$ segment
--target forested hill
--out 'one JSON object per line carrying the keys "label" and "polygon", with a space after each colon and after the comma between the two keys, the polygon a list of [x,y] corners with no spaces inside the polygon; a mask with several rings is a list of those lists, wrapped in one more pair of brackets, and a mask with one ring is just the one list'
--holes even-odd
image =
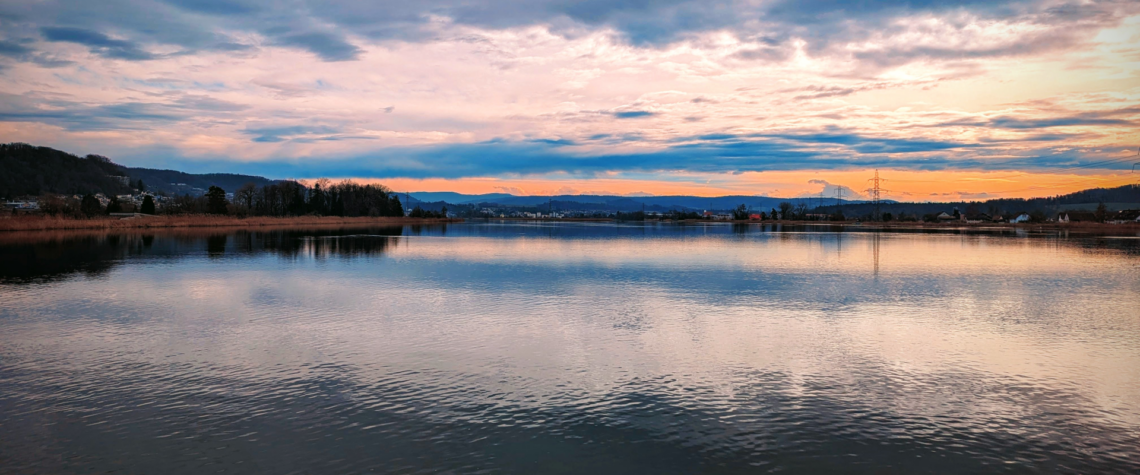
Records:
{"label": "forested hill", "polygon": [[[108,158],[96,155],[82,157],[50,148],[18,143],[0,144],[0,198],[11,198],[30,195],[34,196],[46,193],[65,194],[84,194],[88,193],[123,194],[131,192],[141,180],[148,191],[175,194],[200,194],[211,186],[219,186],[231,192],[247,182],[262,186],[277,182],[263,177],[232,174],[190,174],[177,171],[125,167],[114,163]],[[128,176],[130,185],[123,185],[117,176]]]}
{"label": "forested hill", "polygon": [[164,191],[170,194],[198,194],[193,189],[205,190],[212,186],[219,186],[228,192],[232,192],[246,183],[253,183],[258,186],[263,186],[275,183],[278,181],[258,176],[253,176],[223,173],[197,174],[191,174],[178,171],[141,168],[124,167],[126,173],[133,181],[142,180],[147,189],[153,192]]}
{"label": "forested hill", "polygon": [[130,189],[111,176],[126,176],[125,170],[105,157],[90,155],[84,158],[46,147],[39,147],[18,143],[0,144],[0,197],[10,198],[27,195],[39,195],[45,193],[72,194],[98,193],[115,194],[126,193]]}
{"label": "forested hill", "polygon": [[1097,203],[1103,202],[1124,203],[1140,203],[1140,187],[1133,185],[1126,185],[1114,188],[1100,188],[1088,189],[1052,198],[1037,198],[1029,201],[1055,202],[1063,205]]}

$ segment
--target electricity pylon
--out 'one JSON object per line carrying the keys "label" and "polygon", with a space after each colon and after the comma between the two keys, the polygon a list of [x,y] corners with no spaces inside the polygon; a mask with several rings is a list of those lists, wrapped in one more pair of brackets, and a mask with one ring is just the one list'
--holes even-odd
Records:
{"label": "electricity pylon", "polygon": [[873,186],[864,191],[867,191],[872,201],[874,209],[872,219],[876,221],[881,219],[880,211],[881,197],[881,192],[890,190],[881,189],[881,182],[886,181],[886,180],[879,177],[877,168],[875,171],[875,176],[867,181],[872,182]]}

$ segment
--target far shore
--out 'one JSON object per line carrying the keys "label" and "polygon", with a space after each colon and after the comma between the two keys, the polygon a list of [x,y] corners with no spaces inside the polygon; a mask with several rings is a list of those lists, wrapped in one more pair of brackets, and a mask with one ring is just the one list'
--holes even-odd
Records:
{"label": "far shore", "polygon": [[1081,222],[1059,223],[1055,222],[1035,223],[966,223],[958,221],[941,223],[900,221],[887,222],[853,221],[752,220],[707,220],[703,219],[669,220],[621,221],[611,218],[501,218],[495,217],[479,219],[509,221],[538,221],[557,222],[574,221],[638,223],[664,223],[698,225],[782,225],[797,226],[842,227],[861,229],[903,230],[914,229],[945,230],[1002,230],[1021,229],[1033,231],[1066,231],[1095,234],[1119,234],[1132,235],[1140,233],[1140,223],[1113,224],[1090,222]]}
{"label": "far shore", "polygon": [[[453,218],[367,217],[309,216],[277,217],[247,217],[208,215],[142,215],[131,217],[102,216],[88,219],[41,216],[14,216],[0,217],[0,234],[45,231],[97,231],[230,228],[237,229],[261,229],[318,228],[333,227],[352,228],[459,223],[466,220]],[[1065,231],[1083,234],[1112,235],[1140,235],[1140,224],[1113,224],[1086,222],[1063,223],[961,223],[820,221],[774,220],[752,220],[726,221],[693,219],[680,221],[662,220],[648,220],[643,222],[691,225],[774,225],[893,230],[994,231],[1019,229],[1036,232]],[[612,218],[478,218],[474,220],[557,222],[620,222],[632,224],[644,221],[618,221]]]}
{"label": "far shore", "polygon": [[210,215],[141,215],[134,217],[97,217],[88,219],[36,216],[16,216],[0,218],[0,232],[23,232],[69,230],[106,230],[192,228],[276,228],[310,226],[349,226],[353,227],[432,224],[463,222],[459,219],[391,217],[338,217],[334,216],[248,217]]}

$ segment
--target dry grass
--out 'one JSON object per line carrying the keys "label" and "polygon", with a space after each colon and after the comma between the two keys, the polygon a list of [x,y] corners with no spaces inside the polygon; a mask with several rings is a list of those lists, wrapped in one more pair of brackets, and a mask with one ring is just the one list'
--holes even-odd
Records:
{"label": "dry grass", "polygon": [[0,232],[40,231],[57,230],[97,230],[140,229],[194,228],[246,228],[316,226],[373,226],[459,222],[457,219],[434,219],[387,217],[322,217],[312,216],[290,217],[252,217],[244,218],[209,215],[178,215],[176,216],[160,216],[123,218],[101,217],[88,219],[36,216],[11,216],[0,219]]}

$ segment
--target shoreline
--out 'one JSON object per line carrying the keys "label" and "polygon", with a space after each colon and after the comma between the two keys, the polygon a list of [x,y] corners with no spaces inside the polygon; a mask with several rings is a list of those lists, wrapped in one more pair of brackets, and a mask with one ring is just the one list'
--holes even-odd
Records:
{"label": "shoreline", "polygon": [[1073,223],[967,223],[882,222],[767,220],[763,221],[741,220],[737,221],[679,220],[618,221],[612,218],[476,218],[469,220],[453,218],[364,217],[306,216],[284,217],[240,217],[205,215],[158,215],[121,218],[101,217],[87,219],[34,216],[0,217],[0,234],[8,235],[46,231],[89,231],[203,229],[218,228],[241,229],[282,229],[304,227],[360,227],[447,224],[469,221],[558,222],[590,222],[675,224],[682,225],[760,225],[799,226],[871,230],[988,231],[1022,230],[1036,232],[1064,231],[1085,234],[1120,235],[1140,235],[1140,223],[1115,224],[1083,222]]}
{"label": "shoreline", "polygon": [[12,233],[46,231],[81,230],[108,230],[206,228],[272,228],[310,226],[352,226],[356,227],[458,223],[463,219],[447,218],[368,217],[303,216],[291,217],[239,217],[204,215],[180,215],[172,216],[156,215],[124,218],[104,217],[86,219],[47,217],[18,217],[0,218],[0,233]]}
{"label": "shoreline", "polygon": [[640,223],[695,225],[775,225],[825,227],[838,227],[855,229],[907,230],[974,231],[998,231],[1021,230],[1038,232],[1043,231],[1064,231],[1094,234],[1120,234],[1129,235],[1140,234],[1140,223],[1115,224],[1088,222],[1062,223],[972,223],[882,222],[830,221],[770,220],[759,221],[749,220],[705,220],[701,219],[671,220],[619,221],[613,218],[577,218],[563,219],[541,218],[475,218],[475,220],[500,221],[571,222],[589,222]]}

